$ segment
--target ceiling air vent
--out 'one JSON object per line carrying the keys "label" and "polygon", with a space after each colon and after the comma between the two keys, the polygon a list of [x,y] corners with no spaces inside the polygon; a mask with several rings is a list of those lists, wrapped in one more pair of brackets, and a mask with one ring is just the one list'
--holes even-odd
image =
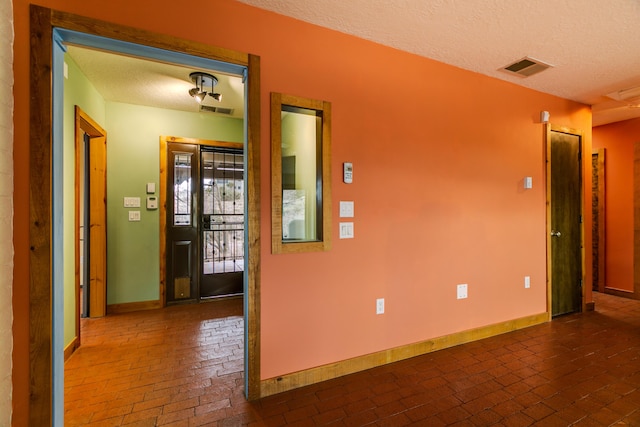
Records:
{"label": "ceiling air vent", "polygon": [[206,112],[222,114],[227,115],[232,115],[234,111],[234,109],[230,108],[218,107],[200,104],[200,112]]}
{"label": "ceiling air vent", "polygon": [[517,75],[521,77],[528,77],[535,74],[539,73],[551,67],[551,65],[547,64],[535,59],[529,57],[525,57],[509,65],[500,69],[502,71]]}
{"label": "ceiling air vent", "polygon": [[640,86],[636,87],[632,87],[607,94],[608,97],[618,101],[622,101],[631,103],[635,104],[640,103]]}

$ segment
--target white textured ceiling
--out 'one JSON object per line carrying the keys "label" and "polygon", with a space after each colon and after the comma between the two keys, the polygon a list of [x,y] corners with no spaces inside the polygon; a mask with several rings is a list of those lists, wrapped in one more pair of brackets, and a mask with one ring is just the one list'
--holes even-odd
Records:
{"label": "white textured ceiling", "polygon": [[[597,125],[640,116],[640,108],[629,108],[629,102],[611,100],[605,95],[640,85],[640,0],[240,0],[241,2],[372,41],[543,92],[591,105],[594,111],[593,124]],[[192,85],[188,76],[193,69],[130,58],[70,46],[69,54],[106,100],[197,112],[195,102],[186,93]],[[208,98],[207,104],[235,109],[236,116],[242,112],[242,82],[236,77],[230,79],[211,70],[221,80],[215,91],[223,93],[223,103],[216,103]],[[551,64],[552,68],[528,78],[513,76],[498,70],[526,56]]]}
{"label": "white textured ceiling", "polygon": [[[640,1],[635,0],[239,0],[244,3],[412,53],[540,91],[591,105],[598,104],[594,109],[594,125],[639,116],[640,108],[628,108],[627,104],[606,98],[606,94],[640,85]],[[526,56],[551,64],[553,68],[528,78],[509,75],[497,70]]]}

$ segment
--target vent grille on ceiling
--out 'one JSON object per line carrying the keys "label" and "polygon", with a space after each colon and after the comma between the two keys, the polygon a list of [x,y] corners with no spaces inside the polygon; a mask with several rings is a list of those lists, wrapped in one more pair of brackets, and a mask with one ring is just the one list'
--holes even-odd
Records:
{"label": "vent grille on ceiling", "polygon": [[542,62],[529,57],[525,57],[511,64],[500,69],[500,70],[523,77],[528,77],[541,72],[553,66]]}
{"label": "vent grille on ceiling", "polygon": [[204,105],[200,105],[200,112],[206,112],[222,114],[227,115],[232,115],[234,111],[234,109],[230,108],[219,107]]}
{"label": "vent grille on ceiling", "polygon": [[640,86],[636,87],[632,87],[607,94],[608,97],[618,101],[622,101],[634,104],[640,103]]}

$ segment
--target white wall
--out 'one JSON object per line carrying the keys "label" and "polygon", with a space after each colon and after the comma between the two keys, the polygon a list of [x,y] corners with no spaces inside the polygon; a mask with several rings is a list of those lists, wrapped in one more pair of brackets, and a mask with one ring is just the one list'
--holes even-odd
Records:
{"label": "white wall", "polygon": [[13,237],[13,92],[13,13],[11,0],[0,0],[0,180],[0,426],[11,426],[12,402],[12,325],[13,313],[12,309]]}

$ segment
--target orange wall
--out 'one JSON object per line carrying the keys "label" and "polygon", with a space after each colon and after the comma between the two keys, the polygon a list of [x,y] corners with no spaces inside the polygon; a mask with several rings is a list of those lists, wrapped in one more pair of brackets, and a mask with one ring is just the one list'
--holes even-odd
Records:
{"label": "orange wall", "polygon": [[[192,24],[194,9],[176,1],[114,0],[106,3],[81,0],[39,0],[45,6],[261,56],[262,134],[262,273],[261,277],[262,377],[266,378],[443,335],[546,311],[544,151],[539,111],[550,110],[553,123],[585,131],[586,152],[590,151],[591,113],[582,105],[527,89],[226,0],[200,4],[197,12],[216,21]],[[269,93],[275,91],[333,102],[333,249],[327,253],[270,255]],[[15,336],[14,405],[16,421],[22,419],[28,400],[28,194],[28,146],[18,142],[14,149],[17,190],[15,204]],[[15,71],[15,141],[28,141],[28,1],[14,0],[16,40]],[[338,201],[355,201],[355,240],[338,240]],[[354,184],[341,183],[341,164],[347,160],[354,163]],[[457,283],[469,283],[469,299],[458,301],[454,298]],[[375,298],[386,298],[386,314],[375,316]],[[522,190],[523,177],[533,176],[533,190]],[[531,289],[524,289],[523,276],[531,276]],[[585,184],[590,188],[590,176],[585,176]]]}
{"label": "orange wall", "polygon": [[605,227],[606,231],[605,282],[605,287],[634,292],[633,261],[634,218],[633,188],[634,144],[640,142],[640,119],[634,119],[593,128],[593,150],[605,148],[605,192]]}

